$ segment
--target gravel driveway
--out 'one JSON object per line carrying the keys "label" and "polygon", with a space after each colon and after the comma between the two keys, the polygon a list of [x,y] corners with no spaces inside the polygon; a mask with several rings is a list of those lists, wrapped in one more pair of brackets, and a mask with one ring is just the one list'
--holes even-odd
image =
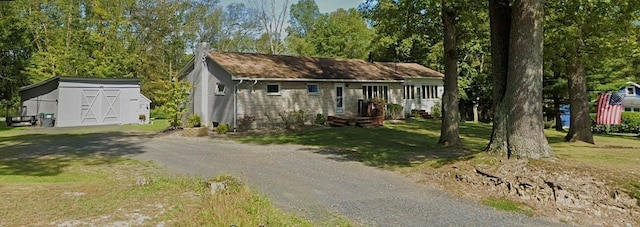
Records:
{"label": "gravel driveway", "polygon": [[204,138],[186,138],[174,136],[160,136],[146,139],[142,144],[143,152],[133,155],[135,159],[156,161],[160,165],[176,172],[211,177],[220,174],[227,174],[239,177],[252,187],[267,195],[275,205],[286,211],[302,215],[319,223],[327,221],[333,214],[338,213],[356,222],[369,226],[540,226],[559,225],[519,214],[501,212],[489,207],[449,195],[437,189],[416,183],[397,173],[369,167],[357,162],[345,160],[318,153],[316,148],[296,145],[261,145],[243,144],[228,140]]}

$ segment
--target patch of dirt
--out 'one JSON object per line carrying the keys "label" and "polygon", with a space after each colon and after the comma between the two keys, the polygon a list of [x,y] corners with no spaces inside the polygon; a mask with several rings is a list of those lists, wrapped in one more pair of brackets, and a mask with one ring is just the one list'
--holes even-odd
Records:
{"label": "patch of dirt", "polygon": [[[593,171],[583,171],[579,169],[563,167],[559,165],[554,166],[533,164],[526,160],[501,160],[495,159],[493,164],[478,164],[473,161],[462,161],[436,168],[431,168],[410,174],[419,181],[428,182],[439,182],[444,189],[453,193],[479,200],[494,197],[502,197],[526,205],[537,216],[560,222],[582,225],[613,226],[640,226],[640,208],[636,199],[631,197],[605,174],[598,174]],[[547,160],[551,165],[554,160]]]}

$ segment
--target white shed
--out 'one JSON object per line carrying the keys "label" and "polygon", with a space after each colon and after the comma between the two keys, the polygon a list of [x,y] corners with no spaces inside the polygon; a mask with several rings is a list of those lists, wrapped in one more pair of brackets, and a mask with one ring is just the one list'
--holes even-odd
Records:
{"label": "white shed", "polygon": [[[22,100],[22,116],[38,116],[42,113],[53,113],[55,118],[55,126],[59,127],[93,125],[126,124],[148,123],[149,115],[149,106],[151,101],[140,93],[140,79],[134,79],[77,78],[66,77],[55,77],[33,85],[22,87],[19,92]],[[143,113],[146,119],[143,123],[139,117]]]}

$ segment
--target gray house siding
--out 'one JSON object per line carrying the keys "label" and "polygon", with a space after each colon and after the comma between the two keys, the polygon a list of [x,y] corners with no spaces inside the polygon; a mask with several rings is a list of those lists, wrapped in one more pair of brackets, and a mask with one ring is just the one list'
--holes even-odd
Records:
{"label": "gray house siding", "polygon": [[[213,122],[222,123],[229,125],[231,129],[235,128],[234,121],[234,95],[233,91],[234,87],[238,81],[233,81],[231,76],[219,65],[207,57],[207,68],[210,74],[209,83],[209,99],[208,108],[209,106],[208,118],[211,122],[207,122],[207,124],[211,124]],[[218,92],[218,84],[224,84],[224,92]]]}
{"label": "gray house siding", "polygon": [[[188,82],[191,88],[189,99],[187,113],[183,118],[196,114],[201,115],[201,125],[211,127],[214,122],[227,124],[233,129],[234,116],[233,103],[233,88],[235,84],[230,75],[218,64],[208,58],[194,58],[192,62],[192,70],[181,79]],[[217,87],[219,83],[224,84],[225,88],[223,93],[217,93]],[[209,48],[199,46],[198,49],[204,49]]]}

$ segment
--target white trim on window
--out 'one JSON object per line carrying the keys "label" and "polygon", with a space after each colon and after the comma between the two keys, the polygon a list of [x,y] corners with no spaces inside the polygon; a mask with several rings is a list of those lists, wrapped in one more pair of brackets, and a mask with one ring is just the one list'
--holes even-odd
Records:
{"label": "white trim on window", "polygon": [[635,86],[627,86],[625,89],[626,96],[627,95],[636,95],[635,90],[636,89]]}
{"label": "white trim on window", "polygon": [[320,88],[319,84],[318,84],[312,83],[314,84],[308,84],[306,85],[307,89],[307,93],[310,95],[320,95]]}
{"label": "white trim on window", "polygon": [[223,83],[216,83],[215,94],[218,95],[225,95],[226,89],[226,85]]}
{"label": "white trim on window", "polygon": [[[267,95],[281,95],[281,87],[279,83],[268,83],[265,88],[267,93]],[[273,86],[275,86],[276,90],[275,88],[276,91],[273,91],[273,89],[270,92],[270,88],[274,88]]]}

